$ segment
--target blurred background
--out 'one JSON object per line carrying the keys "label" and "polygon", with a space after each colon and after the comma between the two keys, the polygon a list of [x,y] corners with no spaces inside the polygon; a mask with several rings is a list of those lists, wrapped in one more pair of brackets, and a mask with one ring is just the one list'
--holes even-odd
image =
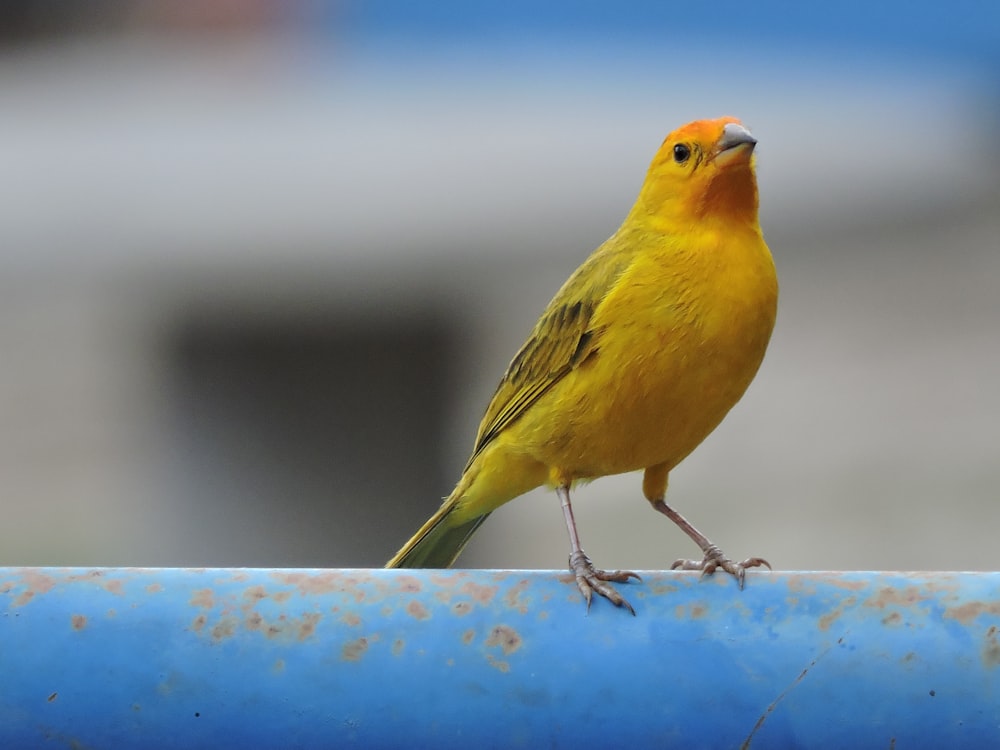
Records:
{"label": "blurred background", "polygon": [[[11,0],[0,5],[0,559],[2,565],[380,566],[437,506],[458,478],[494,385],[555,289],[622,220],[665,133],[690,119],[735,114],[757,135],[762,221],[783,285],[777,327],[759,377],[719,430],[672,474],[668,500],[734,557],[765,555],[780,569],[998,569],[1000,560],[1000,4],[990,1],[787,4],[770,1],[675,7],[670,3],[315,1]],[[660,569],[698,550],[643,500],[639,474],[597,480],[574,494],[583,545],[599,565]],[[495,512],[458,563],[467,567],[562,568],[569,549],[557,499],[539,490]]]}

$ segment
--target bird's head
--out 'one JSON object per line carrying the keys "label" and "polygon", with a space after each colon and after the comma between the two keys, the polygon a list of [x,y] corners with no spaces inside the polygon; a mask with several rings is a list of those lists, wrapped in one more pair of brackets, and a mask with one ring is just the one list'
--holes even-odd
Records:
{"label": "bird's head", "polygon": [[694,121],[677,129],[667,136],[653,160],[635,208],[652,220],[675,226],[678,221],[702,221],[716,219],[723,221],[756,223],[758,202],[753,155],[756,140],[737,118],[724,117],[719,119]]}

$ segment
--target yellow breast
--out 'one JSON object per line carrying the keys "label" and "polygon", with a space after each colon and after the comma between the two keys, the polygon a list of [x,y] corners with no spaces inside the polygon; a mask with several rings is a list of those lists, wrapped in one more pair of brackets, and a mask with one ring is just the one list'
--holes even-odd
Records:
{"label": "yellow breast", "polygon": [[556,385],[510,431],[505,440],[565,476],[588,478],[624,472],[664,463],[673,468],[714,429],[743,394],[762,361],[776,314],[777,284],[773,261],[759,231],[749,227],[737,233],[702,232],[682,245],[661,235],[648,239],[594,314],[593,327],[601,332],[596,354]]}

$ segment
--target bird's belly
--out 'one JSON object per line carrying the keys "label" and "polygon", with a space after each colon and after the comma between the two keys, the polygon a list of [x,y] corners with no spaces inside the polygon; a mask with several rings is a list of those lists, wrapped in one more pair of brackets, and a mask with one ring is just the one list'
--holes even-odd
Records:
{"label": "bird's belly", "polygon": [[620,473],[660,464],[672,468],[689,454],[720,422],[745,391],[761,363],[767,339],[749,340],[737,331],[705,339],[690,332],[678,341],[674,329],[669,346],[655,339],[662,338],[652,327],[643,342],[618,351],[609,347],[568,375],[562,385],[542,398],[551,399],[544,409],[532,409],[521,432],[536,459],[572,478],[589,478]]}

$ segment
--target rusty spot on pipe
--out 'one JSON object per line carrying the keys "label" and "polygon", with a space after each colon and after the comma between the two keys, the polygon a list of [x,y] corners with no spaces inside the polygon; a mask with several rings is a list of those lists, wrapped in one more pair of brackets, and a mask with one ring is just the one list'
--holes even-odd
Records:
{"label": "rusty spot on pipe", "polygon": [[342,659],[349,661],[361,661],[368,648],[368,640],[364,637],[359,638],[345,643],[342,649]]}
{"label": "rusty spot on pipe", "polygon": [[987,630],[985,638],[985,643],[982,652],[982,658],[985,665],[990,668],[994,668],[1000,665],[1000,642],[998,642],[998,629],[996,625],[991,625]]}
{"label": "rusty spot on pipe", "polygon": [[80,614],[74,614],[71,618],[71,622],[73,630],[79,631],[85,628],[87,624],[87,616]]}
{"label": "rusty spot on pipe", "polygon": [[452,607],[452,612],[457,616],[464,616],[470,613],[473,609],[473,605],[469,602],[462,601],[464,602],[456,602]]}
{"label": "rusty spot on pipe", "polygon": [[349,612],[344,614],[341,618],[341,622],[345,624],[350,627],[358,627],[361,623],[361,618],[357,614],[352,612]]}
{"label": "rusty spot on pipe", "polygon": [[200,614],[195,617],[191,624],[190,629],[195,632],[199,632],[205,625],[207,621],[207,618],[205,614]]}
{"label": "rusty spot on pipe", "polygon": [[396,639],[393,643],[391,651],[392,651],[393,656],[400,656],[403,651],[405,646],[405,642],[401,639]]}
{"label": "rusty spot on pipe", "polygon": [[896,626],[900,625],[902,621],[902,616],[897,610],[896,612],[892,612],[882,618],[882,624],[888,626]]}
{"label": "rusty spot on pipe", "polygon": [[864,606],[882,609],[891,605],[895,606],[908,607],[924,602],[930,597],[924,594],[915,585],[900,589],[890,586],[884,586],[875,594],[864,601]]}
{"label": "rusty spot on pipe", "polygon": [[852,607],[856,602],[856,596],[849,596],[842,601],[831,611],[821,616],[818,620],[818,626],[820,630],[825,631],[843,615],[845,608]]}
{"label": "rusty spot on pipe", "polygon": [[405,593],[419,593],[422,589],[421,581],[416,577],[409,575],[401,575],[397,577],[398,586],[399,590]]}
{"label": "rusty spot on pipe", "polygon": [[302,616],[297,633],[297,639],[300,641],[306,640],[314,634],[318,623],[323,616],[318,613],[305,613]]}
{"label": "rusty spot on pipe", "polygon": [[145,591],[150,594],[160,593],[164,589],[160,583],[151,583],[145,587]]}
{"label": "rusty spot on pipe", "polygon": [[223,617],[212,629],[211,634],[213,639],[217,641],[225,639],[233,636],[236,630],[236,623],[234,618],[230,617]]}
{"label": "rusty spot on pipe", "polygon": [[214,608],[215,604],[213,590],[206,588],[202,589],[196,590],[189,601],[191,606],[209,609]]}
{"label": "rusty spot on pipe", "polygon": [[58,693],[56,692],[52,692],[47,698],[47,702],[51,703],[55,701],[58,697]]}
{"label": "rusty spot on pipe", "polygon": [[30,602],[35,597],[35,591],[28,590],[21,593],[11,604],[12,608],[16,608],[24,606]]}
{"label": "rusty spot on pipe", "polygon": [[502,673],[508,673],[510,670],[509,662],[495,658],[491,655],[488,654],[486,658],[488,663]]}
{"label": "rusty spot on pipe", "polygon": [[508,655],[518,650],[522,644],[522,638],[516,630],[507,625],[497,625],[492,630],[486,641],[486,646],[490,647],[495,646],[501,646],[504,655]]}
{"label": "rusty spot on pipe", "polygon": [[268,594],[262,585],[255,585],[246,589],[243,594],[243,597],[251,601],[251,606],[264,599],[268,598]]}
{"label": "rusty spot on pipe", "polygon": [[1000,616],[1000,601],[991,601],[987,602],[979,601],[972,601],[958,606],[946,608],[943,615],[944,618],[954,619],[965,625],[970,624],[982,614],[990,614]]}
{"label": "rusty spot on pipe", "polygon": [[425,620],[430,618],[430,614],[424,604],[418,600],[412,600],[407,606],[406,610],[409,615],[419,620]]}
{"label": "rusty spot on pipe", "polygon": [[528,606],[528,600],[522,597],[523,594],[530,584],[527,579],[523,579],[509,589],[504,599],[507,606],[518,611],[523,614],[527,612]]}
{"label": "rusty spot on pipe", "polygon": [[473,642],[475,635],[475,630],[471,628],[464,631],[462,637],[462,641],[464,645],[469,645]]}
{"label": "rusty spot on pipe", "polygon": [[474,581],[468,581],[463,583],[460,589],[461,593],[465,594],[478,603],[485,605],[490,603],[495,596],[498,590],[498,586],[489,586],[475,583]]}
{"label": "rusty spot on pipe", "polygon": [[103,584],[103,588],[108,592],[114,595],[120,596],[124,594],[122,580],[118,579],[109,579]]}

